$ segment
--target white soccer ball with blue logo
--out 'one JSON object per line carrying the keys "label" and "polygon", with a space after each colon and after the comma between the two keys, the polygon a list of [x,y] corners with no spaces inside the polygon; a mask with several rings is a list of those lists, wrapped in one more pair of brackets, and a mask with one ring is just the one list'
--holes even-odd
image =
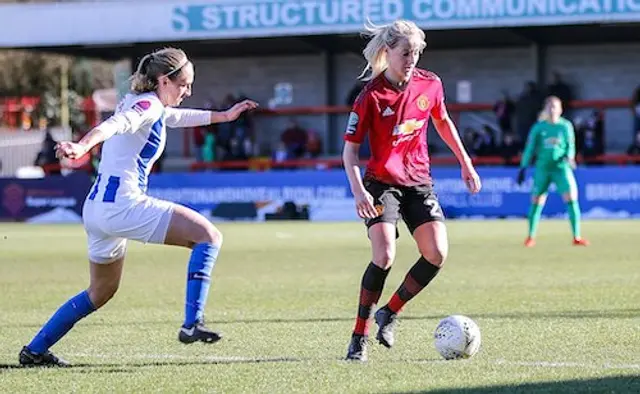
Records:
{"label": "white soccer ball with blue logo", "polygon": [[465,316],[459,315],[451,315],[441,320],[438,325],[434,333],[435,347],[442,357],[447,360],[462,359],[466,359],[475,355],[479,350],[481,343],[481,335],[480,330],[476,323],[471,319]]}

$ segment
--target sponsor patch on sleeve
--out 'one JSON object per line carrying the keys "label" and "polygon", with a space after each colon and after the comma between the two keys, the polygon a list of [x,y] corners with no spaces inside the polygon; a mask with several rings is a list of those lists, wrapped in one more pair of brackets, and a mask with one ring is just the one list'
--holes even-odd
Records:
{"label": "sponsor patch on sleeve", "polygon": [[148,100],[142,100],[135,103],[132,108],[134,110],[140,115],[151,107],[151,102]]}
{"label": "sponsor patch on sleeve", "polygon": [[359,117],[357,113],[353,112],[351,112],[349,116],[347,124],[346,133],[352,135],[356,133],[357,128],[359,121]]}

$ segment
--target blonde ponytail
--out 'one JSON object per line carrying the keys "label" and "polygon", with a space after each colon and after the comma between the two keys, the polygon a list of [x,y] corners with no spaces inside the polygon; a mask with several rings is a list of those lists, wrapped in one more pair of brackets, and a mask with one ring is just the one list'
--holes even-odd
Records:
{"label": "blonde ponytail", "polygon": [[[370,40],[363,51],[364,58],[367,60],[367,64],[358,78],[362,80],[369,80],[375,78],[385,71],[388,66],[385,48],[394,48],[400,40],[404,38],[412,41],[417,41],[421,51],[426,47],[425,36],[424,32],[413,22],[405,20],[398,20],[390,24],[384,25],[376,25],[369,20],[365,24],[362,36],[370,38]],[[370,71],[370,75],[366,77],[367,71]]]}
{"label": "blonde ponytail", "polygon": [[[384,35],[389,25],[385,25],[377,26],[368,20],[366,24],[362,35],[370,38],[370,40],[363,51],[364,58],[368,61],[366,66],[358,78],[364,80],[374,79],[384,71],[388,66],[386,57]],[[369,77],[364,77],[369,69],[371,72]]]}

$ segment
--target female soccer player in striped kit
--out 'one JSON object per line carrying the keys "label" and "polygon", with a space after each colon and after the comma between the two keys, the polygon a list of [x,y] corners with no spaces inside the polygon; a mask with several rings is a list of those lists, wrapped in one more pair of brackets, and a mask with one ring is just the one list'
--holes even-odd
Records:
{"label": "female soccer player in striped kit", "polygon": [[80,320],[104,305],[113,297],[119,287],[128,240],[186,247],[192,249],[188,268],[184,323],[179,331],[179,340],[185,344],[199,341],[210,343],[218,341],[222,336],[204,326],[203,316],[209,290],[210,276],[222,243],[222,235],[205,217],[187,207],[150,197],[146,194],[149,174],[154,163],[163,152],[166,142],[166,127],[192,127],[235,120],[243,112],[254,108],[258,105],[250,100],[243,101],[223,112],[173,108],[190,96],[194,77],[194,67],[184,52],[174,48],[166,48],[147,55],[141,60],[132,80],[131,92],[120,102],[115,114],[92,130],[77,143],[61,141],[56,148],[59,156],[73,159],[81,157],[97,144],[104,141],[97,179],[89,192],[83,207],[83,221],[88,240],[88,256],[90,263],[90,286],[63,304],[19,355],[20,364],[27,366],[69,366],[67,362],[51,353],[48,349],[57,342]]}
{"label": "female soccer player in striped kit", "polygon": [[[428,122],[431,117],[437,131],[456,156],[462,168],[462,177],[471,193],[478,193],[482,185],[446,108],[442,83],[437,74],[416,68],[419,57],[426,45],[424,32],[411,21],[399,20],[388,25],[379,26],[367,25],[366,32],[372,37],[363,52],[368,64],[361,77],[370,69],[372,75],[354,104],[346,129],[343,160],[359,216],[365,219],[373,257],[362,278],[356,322],[347,354],[349,360],[365,361],[367,357],[367,341],[371,311],[378,301],[395,256],[398,220],[402,217],[417,244],[420,256],[388,303],[376,312],[375,319],[379,327],[376,337],[379,342],[389,348],[395,343],[394,332],[397,316],[406,303],[418,294],[437,275],[447,256],[448,244],[444,216],[433,189],[426,138]],[[371,149],[371,155],[363,180],[358,165],[359,148],[368,132]]]}
{"label": "female soccer player in striped kit", "polygon": [[590,243],[581,237],[580,226],[580,211],[577,186],[573,171],[575,167],[575,135],[572,123],[561,116],[563,111],[561,100],[554,96],[549,96],[545,102],[545,106],[539,117],[539,121],[532,128],[528,136],[527,141],[522,157],[517,180],[518,184],[522,184],[525,178],[525,172],[535,154],[536,156],[534,183],[532,193],[532,203],[528,214],[529,230],[525,243],[525,247],[534,247],[538,226],[546,199],[549,186],[553,182],[566,203],[573,235],[573,244],[577,246],[586,246]]}

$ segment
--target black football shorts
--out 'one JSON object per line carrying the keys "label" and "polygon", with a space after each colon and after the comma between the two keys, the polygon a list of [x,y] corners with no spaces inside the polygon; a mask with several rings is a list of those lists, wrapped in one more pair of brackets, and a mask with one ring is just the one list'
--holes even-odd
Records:
{"label": "black football shorts", "polygon": [[369,178],[364,180],[365,189],[372,195],[377,209],[382,211],[381,215],[373,219],[365,219],[365,223],[368,228],[377,223],[383,222],[392,223],[397,226],[398,219],[402,218],[411,234],[421,225],[428,222],[439,221],[444,221],[445,217],[432,185],[405,186],[395,185],[391,185]]}

